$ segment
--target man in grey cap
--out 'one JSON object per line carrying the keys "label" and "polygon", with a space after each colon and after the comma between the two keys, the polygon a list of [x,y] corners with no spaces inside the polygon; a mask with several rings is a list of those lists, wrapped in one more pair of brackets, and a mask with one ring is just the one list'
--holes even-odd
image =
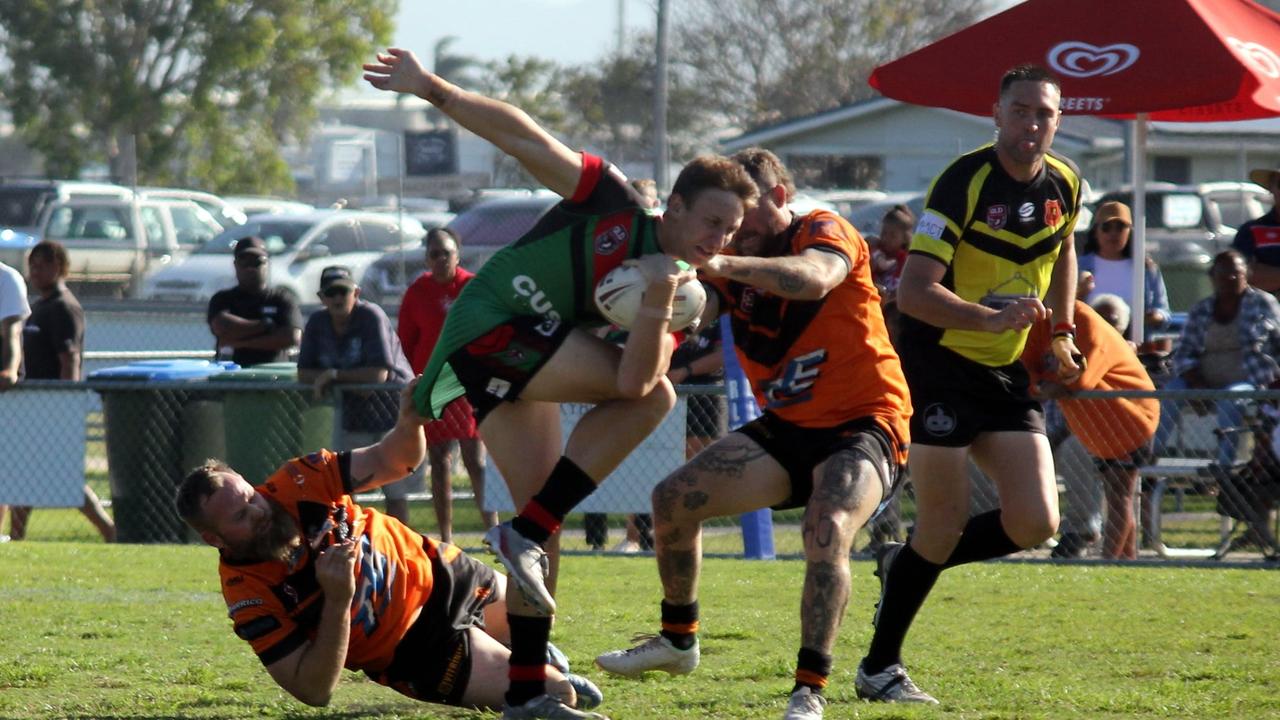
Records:
{"label": "man in grey cap", "polygon": [[1251,285],[1261,290],[1275,294],[1280,292],[1280,213],[1277,209],[1277,204],[1280,200],[1280,170],[1272,168],[1256,168],[1250,172],[1249,177],[1254,183],[1264,186],[1273,194],[1273,208],[1265,214],[1241,225],[1233,242],[1233,248],[1239,251],[1249,263]]}
{"label": "man in grey cap", "polygon": [[268,287],[269,255],[262,239],[251,236],[238,240],[233,251],[237,286],[214,293],[208,306],[207,321],[214,336],[219,359],[229,359],[243,367],[270,362],[287,360],[288,349],[298,346],[301,336],[301,315],[296,301],[288,292]]}

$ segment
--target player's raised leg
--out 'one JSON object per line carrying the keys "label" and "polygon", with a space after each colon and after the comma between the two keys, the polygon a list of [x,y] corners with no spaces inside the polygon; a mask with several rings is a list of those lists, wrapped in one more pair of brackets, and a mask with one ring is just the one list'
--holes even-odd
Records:
{"label": "player's raised leg", "polygon": [[[543,544],[555,537],[566,514],[585,497],[657,425],[674,404],[674,393],[665,379],[637,399],[617,399],[619,349],[578,330],[571,331],[557,351],[524,388],[519,401],[499,404],[485,419],[479,428],[494,461],[508,482],[513,498],[522,510],[514,521],[494,527],[485,538],[504,564],[520,591],[509,595],[512,648],[508,708],[515,711],[545,694],[545,659],[555,601],[550,597],[554,582]],[[577,423],[561,456],[559,407],[549,399],[596,404]]]}
{"label": "player's raised leg", "polygon": [[[657,426],[674,405],[675,397],[669,382],[661,377],[639,397],[622,397],[617,376],[622,352],[615,346],[575,329],[568,334],[562,345],[526,385],[518,401],[497,406],[482,423],[481,432],[489,451],[509,484],[520,513],[514,520],[492,529],[485,537],[524,594],[544,613],[554,612],[554,571],[548,584],[546,574],[527,570],[541,554],[541,545],[555,535],[568,512],[588,495]],[[559,415],[529,418],[526,411],[513,411],[511,407],[537,403],[579,402],[595,405],[574,425],[563,454],[547,469],[545,460],[559,449]],[[555,444],[549,448],[545,436],[548,424],[555,426]],[[530,451],[538,455],[537,463],[527,462]]]}

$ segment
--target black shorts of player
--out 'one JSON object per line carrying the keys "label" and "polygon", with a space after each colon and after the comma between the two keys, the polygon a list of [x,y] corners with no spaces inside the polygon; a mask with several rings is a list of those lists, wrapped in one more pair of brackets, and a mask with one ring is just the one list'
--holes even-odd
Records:
{"label": "black shorts of player", "polygon": [[497,582],[494,570],[462,553],[456,547],[441,543],[438,548],[424,539],[424,546],[431,558],[433,578],[431,595],[416,620],[397,645],[392,663],[381,673],[365,673],[374,681],[388,686],[409,697],[426,702],[460,705],[470,679],[472,659],[468,629],[483,626],[483,608],[497,598]]}
{"label": "black shorts of player", "polygon": [[816,466],[838,452],[849,451],[870,461],[876,469],[882,485],[882,498],[890,498],[901,472],[897,461],[896,442],[873,418],[859,418],[838,426],[827,428],[812,428],[795,425],[768,412],[734,431],[749,437],[783,467],[790,477],[791,495],[784,501],[772,507],[777,511],[806,506],[813,491],[813,471]]}
{"label": "black shorts of player", "polygon": [[1031,432],[1046,434],[1042,407],[1029,396],[1029,378],[1021,362],[998,367],[983,365],[945,348],[904,345],[900,350],[904,373],[908,382],[913,408],[910,428],[912,445],[967,447],[983,432]]}
{"label": "black shorts of player", "polygon": [[1130,471],[1154,463],[1155,455],[1150,444],[1149,444],[1134,451],[1125,457],[1112,459],[1094,458],[1094,465],[1097,472],[1104,473],[1112,470],[1121,471]]}
{"label": "black shorts of player", "polygon": [[699,392],[695,390],[686,396],[686,438],[719,438],[727,433],[727,398],[722,394],[714,394]]}
{"label": "black shorts of player", "polygon": [[560,347],[571,332],[572,326],[565,322],[548,320],[539,316],[519,316],[494,328],[468,343],[448,357],[448,362],[464,388],[478,424],[501,402],[517,400],[527,384]]}

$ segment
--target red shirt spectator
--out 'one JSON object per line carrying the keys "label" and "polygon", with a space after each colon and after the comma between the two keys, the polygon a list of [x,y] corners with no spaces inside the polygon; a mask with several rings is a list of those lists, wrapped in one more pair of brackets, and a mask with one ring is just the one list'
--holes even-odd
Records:
{"label": "red shirt spectator", "polygon": [[448,309],[474,274],[460,267],[455,267],[452,279],[444,282],[439,281],[434,271],[429,271],[418,277],[406,290],[400,309],[397,331],[411,366],[416,374],[421,373],[439,337]]}

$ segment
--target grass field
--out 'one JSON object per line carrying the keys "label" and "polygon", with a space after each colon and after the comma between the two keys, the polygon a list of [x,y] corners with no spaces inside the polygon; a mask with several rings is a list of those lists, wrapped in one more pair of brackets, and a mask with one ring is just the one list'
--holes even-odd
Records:
{"label": "grass field", "polygon": [[[836,657],[827,718],[1280,718],[1280,657],[1276,645],[1280,612],[1280,574],[1276,571],[1003,563],[962,568],[945,574],[908,641],[908,660],[917,682],[944,701],[939,709],[874,706],[855,700],[852,684],[856,663],[870,635],[869,618],[876,588],[869,561],[853,562],[854,595]],[[410,701],[348,672],[331,706],[317,711],[295,702],[275,687],[244,643],[233,636],[217,589],[214,551],[196,546],[113,546],[85,543],[42,542],[0,545],[0,621],[8,630],[0,647],[0,718],[491,718],[495,715],[439,708]],[[607,693],[603,710],[616,720],[664,718],[776,718],[781,716],[797,649],[801,562],[707,561],[702,587],[704,664],[692,676],[627,681],[605,678],[589,664],[596,653],[623,645],[633,632],[655,630],[659,589],[651,557],[566,557],[555,640]]]}

